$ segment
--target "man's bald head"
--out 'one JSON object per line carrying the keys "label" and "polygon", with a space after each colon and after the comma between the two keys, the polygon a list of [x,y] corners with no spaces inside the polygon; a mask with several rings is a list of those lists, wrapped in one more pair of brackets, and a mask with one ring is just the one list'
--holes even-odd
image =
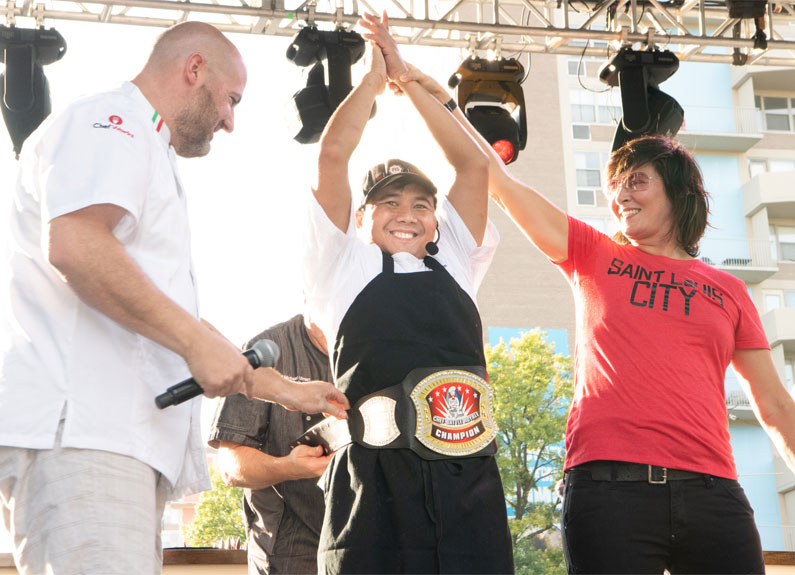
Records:
{"label": "man's bald head", "polygon": [[156,41],[146,64],[145,69],[161,71],[176,67],[181,67],[190,55],[196,53],[201,53],[211,62],[224,62],[241,58],[235,46],[216,28],[212,25],[200,22],[184,22],[171,27],[160,35]]}

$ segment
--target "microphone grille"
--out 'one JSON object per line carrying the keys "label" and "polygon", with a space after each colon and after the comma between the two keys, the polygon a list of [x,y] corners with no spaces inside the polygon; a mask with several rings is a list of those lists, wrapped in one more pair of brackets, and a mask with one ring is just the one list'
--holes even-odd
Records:
{"label": "microphone grille", "polygon": [[257,353],[260,363],[260,367],[273,367],[280,357],[280,351],[278,346],[274,341],[267,339],[261,339],[253,344],[252,349]]}

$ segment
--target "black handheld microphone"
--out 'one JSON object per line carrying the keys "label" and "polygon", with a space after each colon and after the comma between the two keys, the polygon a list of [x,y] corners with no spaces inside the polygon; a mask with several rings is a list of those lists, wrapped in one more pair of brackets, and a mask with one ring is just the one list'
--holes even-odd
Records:
{"label": "black handheld microphone", "polygon": [[[203,393],[203,389],[192,377],[168,388],[167,391],[157,396],[154,401],[159,409],[179,404]],[[272,367],[280,357],[280,351],[276,343],[267,339],[263,339],[256,342],[251,348],[242,353],[248,360],[253,369],[261,367]]]}

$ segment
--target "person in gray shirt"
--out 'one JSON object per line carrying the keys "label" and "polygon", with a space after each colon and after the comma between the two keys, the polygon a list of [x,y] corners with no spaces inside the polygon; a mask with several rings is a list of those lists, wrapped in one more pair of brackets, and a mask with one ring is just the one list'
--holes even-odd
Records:
{"label": "person in gray shirt", "polygon": [[[208,443],[219,450],[218,464],[223,478],[228,485],[245,488],[244,507],[248,541],[248,574],[317,574],[317,548],[324,512],[323,494],[316,480],[325,470],[332,456],[324,456],[322,448],[303,445],[290,449],[289,444],[307,429],[323,419],[323,415],[288,411],[279,405],[258,401],[249,401],[241,394],[222,399],[216,409]],[[324,336],[308,317],[298,315],[261,333],[246,344],[247,349],[260,339],[272,339],[282,352],[274,368],[287,378],[299,381],[319,380],[331,381],[330,365]]]}

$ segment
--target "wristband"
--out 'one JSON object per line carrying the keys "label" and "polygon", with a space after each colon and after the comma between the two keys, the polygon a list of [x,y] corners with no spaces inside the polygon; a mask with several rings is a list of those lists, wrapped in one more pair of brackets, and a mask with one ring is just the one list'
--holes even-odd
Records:
{"label": "wristband", "polygon": [[450,98],[450,100],[444,104],[444,107],[448,109],[451,113],[452,112],[456,109],[457,105],[457,104],[454,98]]}

